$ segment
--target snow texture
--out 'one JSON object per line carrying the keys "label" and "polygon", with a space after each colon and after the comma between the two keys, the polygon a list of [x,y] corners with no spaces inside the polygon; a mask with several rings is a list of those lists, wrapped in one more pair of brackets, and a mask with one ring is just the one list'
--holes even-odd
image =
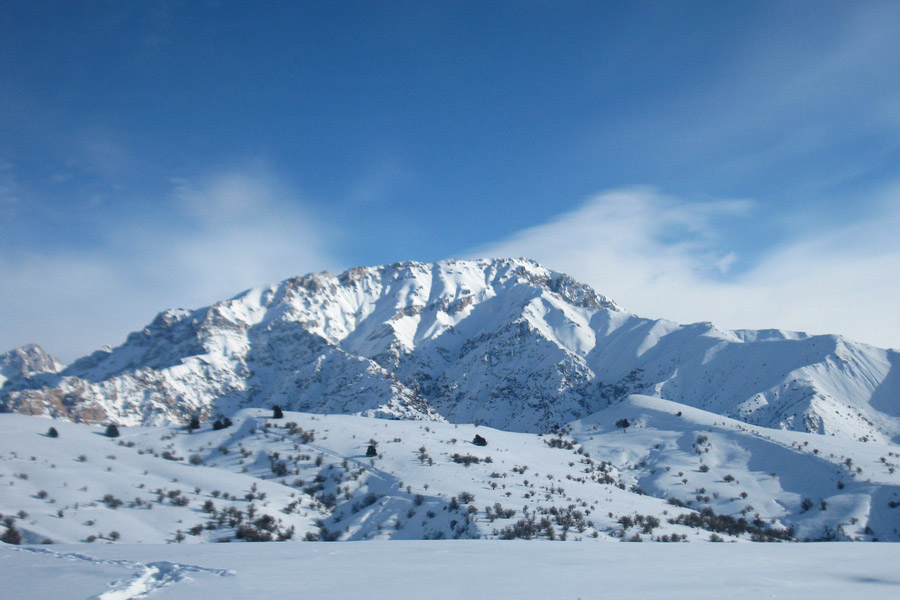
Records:
{"label": "snow texture", "polygon": [[[265,598],[271,600],[303,598],[311,600],[395,600],[399,598],[512,598],[534,600],[550,598],[661,599],[776,598],[835,600],[857,597],[875,600],[896,598],[900,584],[896,569],[900,548],[895,545],[686,545],[675,551],[663,544],[567,545],[549,547],[546,543],[496,543],[480,541],[454,542],[377,542],[339,545],[316,543],[299,546],[279,544],[159,547],[147,546],[110,546],[76,550],[78,558],[72,559],[72,550],[38,554],[0,545],[0,572],[6,597],[17,600],[46,599],[67,600],[148,598],[170,600]],[[158,579],[146,574],[151,565],[167,565],[172,575]],[[167,561],[157,561],[165,553]]]}

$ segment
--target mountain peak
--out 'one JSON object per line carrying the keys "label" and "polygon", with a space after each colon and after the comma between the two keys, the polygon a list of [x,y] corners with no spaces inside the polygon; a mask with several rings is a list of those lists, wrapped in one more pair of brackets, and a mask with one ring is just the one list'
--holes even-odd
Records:
{"label": "mountain peak", "polygon": [[413,261],[305,275],[250,290],[202,309],[162,311],[146,328],[130,334],[123,345],[94,353],[61,370],[34,348],[7,353],[8,371],[41,373],[0,389],[0,409],[95,422],[113,420],[126,424],[183,421],[194,415],[230,414],[245,407],[279,405],[289,410],[473,423],[520,431],[543,431],[586,416],[639,392],[763,426],[878,440],[900,437],[900,379],[900,354],[833,338],[773,331],[721,331],[708,324],[684,325],[632,316],[582,282],[523,257],[422,263]]}
{"label": "mountain peak", "polygon": [[65,367],[54,357],[46,352],[38,344],[30,343],[0,355],[0,386],[6,380],[25,378],[44,373],[57,373]]}

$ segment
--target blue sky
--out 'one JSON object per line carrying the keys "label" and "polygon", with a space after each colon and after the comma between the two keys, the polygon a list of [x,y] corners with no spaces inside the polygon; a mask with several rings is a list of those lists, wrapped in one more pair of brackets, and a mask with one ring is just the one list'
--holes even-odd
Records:
{"label": "blue sky", "polygon": [[117,344],[165,307],[198,307],[250,287],[303,273],[390,262],[508,254],[525,255],[579,277],[637,314],[686,321],[711,320],[725,327],[776,327],[838,333],[878,345],[900,347],[900,321],[895,300],[900,292],[900,28],[900,5],[881,2],[509,2],[273,3],[268,2],[4,2],[0,23],[0,350],[35,341],[67,361],[105,344]]}

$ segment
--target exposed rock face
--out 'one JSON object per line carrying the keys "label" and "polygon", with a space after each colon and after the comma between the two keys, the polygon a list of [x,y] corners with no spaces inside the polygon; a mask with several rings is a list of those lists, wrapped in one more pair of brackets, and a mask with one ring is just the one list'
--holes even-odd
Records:
{"label": "exposed rock face", "polygon": [[525,259],[423,263],[412,262],[296,277],[199,310],[167,310],[117,348],[95,352],[64,369],[36,347],[14,350],[0,359],[5,384],[0,391],[0,408],[87,422],[111,420],[126,424],[186,421],[192,415],[229,414],[240,407],[278,405],[290,410],[483,423],[498,428],[535,432],[588,415],[633,393],[655,395],[760,425],[850,437],[892,438],[900,434],[900,354],[830,337],[779,331],[721,331],[707,323],[684,325],[632,316],[584,284]]}

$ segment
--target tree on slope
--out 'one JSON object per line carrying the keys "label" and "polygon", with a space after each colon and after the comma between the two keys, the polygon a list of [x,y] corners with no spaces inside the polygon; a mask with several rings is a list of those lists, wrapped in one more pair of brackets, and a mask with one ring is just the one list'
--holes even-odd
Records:
{"label": "tree on slope", "polygon": [[4,543],[17,545],[21,544],[21,533],[15,528],[14,521],[14,517],[8,516],[3,519],[3,523],[7,528],[6,532],[0,537],[0,541],[4,542]]}

